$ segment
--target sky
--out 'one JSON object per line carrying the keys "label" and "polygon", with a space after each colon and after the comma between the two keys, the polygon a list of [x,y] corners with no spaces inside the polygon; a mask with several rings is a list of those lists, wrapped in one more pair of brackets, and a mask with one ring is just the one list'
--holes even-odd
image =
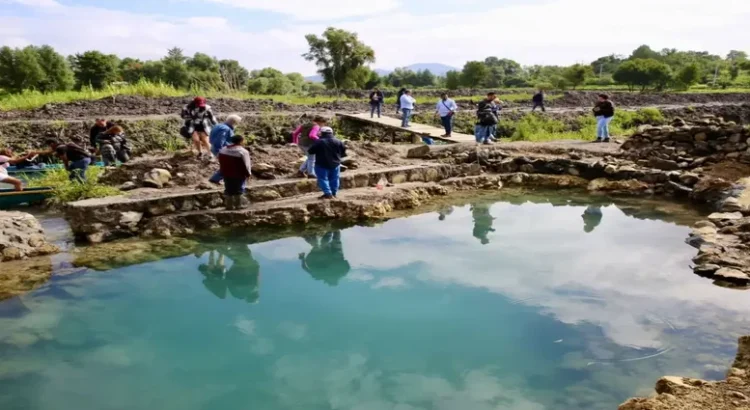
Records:
{"label": "sky", "polygon": [[750,36],[750,0],[632,0],[619,2],[596,0],[380,0],[374,1],[352,0],[56,0],[0,0],[0,44],[14,47],[49,44],[65,55],[94,49],[114,54],[145,59],[158,59],[176,45],[188,53],[203,52],[221,59],[235,59],[251,70],[271,66],[286,72],[296,71],[310,76],[317,68],[300,56],[306,51],[305,33],[320,34],[329,26],[355,31],[377,53],[374,68],[390,69],[417,63],[442,63],[460,68],[467,61],[493,56],[513,59],[524,65],[541,64],[564,65],[590,62],[603,55],[628,54],[640,44],[649,44],[655,49],[669,48],[703,50],[723,55],[732,49],[750,51],[747,41]]}

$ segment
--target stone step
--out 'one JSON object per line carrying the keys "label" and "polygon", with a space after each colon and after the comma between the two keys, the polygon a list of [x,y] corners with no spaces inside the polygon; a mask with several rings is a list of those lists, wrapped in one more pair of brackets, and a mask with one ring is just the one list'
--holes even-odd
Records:
{"label": "stone step", "polygon": [[[177,188],[164,190],[138,190],[119,196],[73,202],[66,206],[65,216],[77,237],[96,242],[112,237],[134,236],[133,229],[152,217],[196,211],[203,212],[223,206],[223,190],[201,190]],[[482,172],[478,164],[453,165],[449,164],[427,164],[416,166],[406,166],[373,170],[361,170],[343,173],[341,177],[341,192],[352,189],[375,186],[383,177],[389,184],[396,185],[411,182],[436,182],[458,176],[478,175]],[[253,204],[302,196],[307,194],[320,195],[315,179],[292,179],[253,183],[248,188],[246,196]],[[104,237],[100,233],[105,232]]]}

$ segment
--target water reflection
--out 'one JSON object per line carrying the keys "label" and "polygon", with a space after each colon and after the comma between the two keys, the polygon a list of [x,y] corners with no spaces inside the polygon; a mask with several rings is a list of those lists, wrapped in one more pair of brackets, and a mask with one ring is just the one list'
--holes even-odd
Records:
{"label": "water reflection", "polygon": [[[204,277],[203,284],[207,290],[220,299],[225,299],[228,291],[234,298],[251,303],[255,303],[259,300],[260,294],[259,288],[260,284],[260,266],[254,258],[250,249],[244,244],[231,244],[226,246],[219,246],[209,252],[207,264],[200,264],[198,269]],[[225,261],[227,258],[231,261],[231,265],[227,270]]]}
{"label": "water reflection", "polygon": [[590,233],[600,224],[603,217],[603,214],[600,206],[594,205],[589,205],[586,209],[581,216],[584,222],[584,232]]}
{"label": "water reflection", "polygon": [[308,235],[303,238],[313,248],[306,254],[301,252],[298,256],[303,270],[310,274],[310,276],[316,280],[322,281],[330,286],[334,286],[338,285],[340,280],[348,274],[351,268],[349,263],[344,256],[340,230],[327,231],[323,236],[315,235]]}
{"label": "water reflection", "polygon": [[481,244],[486,245],[490,243],[488,236],[489,232],[495,232],[493,225],[494,219],[490,213],[490,204],[484,203],[476,203],[471,205],[471,209],[473,220],[473,236],[480,240]]}

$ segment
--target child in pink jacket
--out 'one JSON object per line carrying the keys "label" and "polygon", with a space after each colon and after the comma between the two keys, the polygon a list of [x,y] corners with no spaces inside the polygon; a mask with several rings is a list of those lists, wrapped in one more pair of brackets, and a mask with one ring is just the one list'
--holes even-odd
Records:
{"label": "child in pink jacket", "polygon": [[311,123],[300,125],[292,134],[292,140],[293,144],[298,145],[305,155],[307,155],[307,159],[301,166],[299,172],[302,177],[315,177],[315,155],[309,154],[308,151],[315,141],[319,139],[319,134],[321,127],[326,126],[327,120],[320,116],[316,116]]}

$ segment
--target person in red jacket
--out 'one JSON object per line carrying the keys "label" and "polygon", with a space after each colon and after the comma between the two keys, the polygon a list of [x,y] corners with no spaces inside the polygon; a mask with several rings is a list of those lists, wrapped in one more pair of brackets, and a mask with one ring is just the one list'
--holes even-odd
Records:
{"label": "person in red jacket", "polygon": [[234,135],[230,140],[231,144],[221,149],[218,156],[221,174],[224,178],[225,194],[225,206],[227,210],[240,209],[243,207],[242,198],[245,191],[246,181],[251,175],[251,161],[250,154],[244,146],[244,137],[240,135]]}

